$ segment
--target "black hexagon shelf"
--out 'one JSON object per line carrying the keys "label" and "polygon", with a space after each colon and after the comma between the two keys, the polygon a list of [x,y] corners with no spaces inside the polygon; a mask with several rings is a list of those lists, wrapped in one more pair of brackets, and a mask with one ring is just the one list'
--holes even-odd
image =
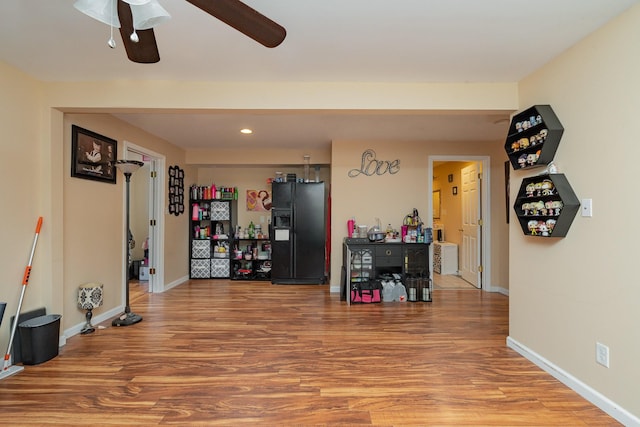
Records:
{"label": "black hexagon shelf", "polygon": [[514,209],[524,234],[541,237],[565,237],[580,207],[580,203],[564,174],[545,174],[536,176],[524,178],[521,185],[514,205]]}
{"label": "black hexagon shelf", "polygon": [[511,122],[508,135],[505,144],[505,150],[514,169],[516,170],[532,168],[547,165],[553,160],[564,130],[562,125],[550,105],[536,105],[515,115]]}

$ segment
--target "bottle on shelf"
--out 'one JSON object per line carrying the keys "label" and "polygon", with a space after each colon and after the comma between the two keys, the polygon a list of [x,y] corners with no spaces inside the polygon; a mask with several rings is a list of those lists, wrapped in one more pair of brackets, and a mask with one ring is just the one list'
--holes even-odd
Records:
{"label": "bottle on shelf", "polygon": [[353,217],[347,221],[347,225],[348,237],[352,239],[353,235],[355,227],[355,218]]}
{"label": "bottle on shelf", "polygon": [[192,220],[195,221],[199,219],[199,207],[197,203],[194,203],[192,207]]}
{"label": "bottle on shelf", "polygon": [[251,221],[248,228],[248,237],[251,239],[255,238],[255,226],[253,222]]}

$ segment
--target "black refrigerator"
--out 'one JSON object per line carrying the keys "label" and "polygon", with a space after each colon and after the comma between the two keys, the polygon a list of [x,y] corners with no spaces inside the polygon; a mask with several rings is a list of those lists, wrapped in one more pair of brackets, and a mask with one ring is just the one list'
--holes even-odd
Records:
{"label": "black refrigerator", "polygon": [[326,216],[326,207],[325,186],[324,182],[303,183],[295,182],[285,182],[279,183],[273,182],[272,187],[271,232],[272,255],[271,282],[275,284],[324,284],[326,280],[325,268]]}

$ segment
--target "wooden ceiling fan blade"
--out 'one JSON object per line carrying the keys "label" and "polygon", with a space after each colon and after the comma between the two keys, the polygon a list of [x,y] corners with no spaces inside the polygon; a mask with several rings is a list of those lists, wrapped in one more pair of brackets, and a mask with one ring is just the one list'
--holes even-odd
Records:
{"label": "wooden ceiling fan blade", "polygon": [[137,63],[157,63],[160,59],[156,41],[153,29],[139,30],[135,31],[139,39],[139,42],[133,42],[130,37],[134,30],[132,14],[129,4],[121,0],[118,0],[118,15],[121,25],[120,32],[127,55],[130,60]]}
{"label": "wooden ceiling fan blade", "polygon": [[272,48],[277,46],[282,43],[286,36],[286,30],[280,25],[238,0],[186,0],[190,3],[222,21],[244,34],[265,46]]}

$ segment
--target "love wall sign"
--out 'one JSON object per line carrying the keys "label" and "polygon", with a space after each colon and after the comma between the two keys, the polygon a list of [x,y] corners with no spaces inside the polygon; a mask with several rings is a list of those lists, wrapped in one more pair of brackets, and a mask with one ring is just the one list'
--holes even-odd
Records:
{"label": "love wall sign", "polygon": [[391,174],[396,174],[400,169],[400,160],[398,159],[390,161],[377,159],[375,151],[371,149],[367,149],[362,153],[360,168],[358,169],[351,169],[348,173],[349,178],[354,178],[362,174],[366,176],[381,175],[386,173]]}

